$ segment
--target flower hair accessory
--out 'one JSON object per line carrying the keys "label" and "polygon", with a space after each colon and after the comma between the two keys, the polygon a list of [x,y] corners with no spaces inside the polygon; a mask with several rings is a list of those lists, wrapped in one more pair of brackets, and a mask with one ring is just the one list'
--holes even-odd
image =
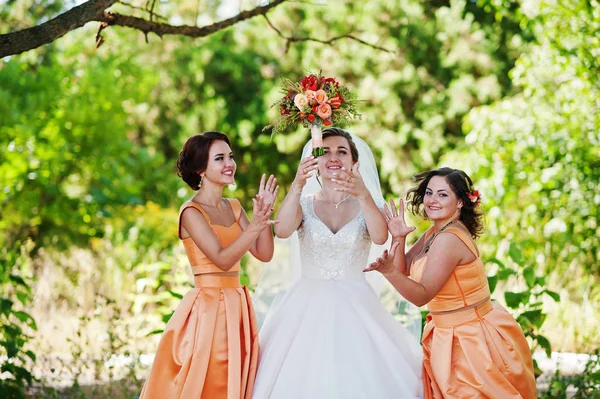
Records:
{"label": "flower hair accessory", "polygon": [[298,81],[283,79],[282,86],[283,98],[275,102],[272,106],[278,106],[280,116],[273,122],[262,130],[272,129],[272,135],[282,132],[288,128],[294,128],[299,124],[310,129],[313,149],[312,154],[317,157],[324,154],[322,135],[322,126],[331,126],[348,120],[355,117],[361,117],[356,108],[357,97],[335,79],[330,77],[325,77],[320,73],[312,73],[303,77]]}
{"label": "flower hair accessory", "polygon": [[478,203],[480,199],[481,196],[478,190],[473,190],[472,188],[471,192],[467,193],[467,195],[473,204],[474,203]]}

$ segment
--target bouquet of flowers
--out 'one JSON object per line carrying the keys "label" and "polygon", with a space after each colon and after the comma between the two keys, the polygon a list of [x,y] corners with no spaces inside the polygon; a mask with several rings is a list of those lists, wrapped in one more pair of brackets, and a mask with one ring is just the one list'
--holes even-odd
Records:
{"label": "bouquet of flowers", "polygon": [[294,128],[300,124],[310,129],[314,156],[318,157],[324,154],[322,135],[322,126],[329,126],[343,122],[355,117],[361,117],[356,108],[357,97],[347,88],[331,77],[325,77],[319,73],[306,75],[298,81],[284,79],[282,85],[283,98],[275,102],[272,106],[279,106],[280,116],[271,124],[266,126],[263,130],[272,128],[272,134],[280,133],[289,128]]}

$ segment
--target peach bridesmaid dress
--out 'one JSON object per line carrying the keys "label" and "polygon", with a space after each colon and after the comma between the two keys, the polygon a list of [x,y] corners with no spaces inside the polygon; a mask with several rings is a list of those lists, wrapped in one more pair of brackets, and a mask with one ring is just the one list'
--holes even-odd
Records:
{"label": "peach bridesmaid dress", "polygon": [[[157,351],[151,371],[140,395],[140,399],[158,398],[163,399],[179,398],[186,399],[251,399],[257,366],[258,348],[258,331],[248,290],[240,284],[239,276],[201,275],[205,273],[223,273],[200,251],[191,238],[182,239],[195,277],[195,287],[187,293],[166,326]],[[223,246],[229,246],[242,232],[239,222],[241,207],[238,200],[228,199],[237,220],[230,226],[211,225],[207,213],[196,203],[186,201],[181,208],[179,220],[179,236],[181,240],[181,213],[192,206],[204,215]],[[240,271],[239,261],[230,271]]]}
{"label": "peach bridesmaid dress", "polygon": [[[471,237],[459,228],[451,226],[443,232],[457,235],[477,257],[475,261],[457,267],[444,287],[428,305],[430,313],[422,336],[423,354],[423,377],[426,399],[459,398],[472,398],[533,399],[537,397],[531,352],[521,328],[512,316],[500,305],[490,300],[490,292],[484,267]],[[419,282],[426,263],[426,256],[414,261],[411,270],[411,277]],[[433,228],[426,233],[426,239],[433,234]]]}

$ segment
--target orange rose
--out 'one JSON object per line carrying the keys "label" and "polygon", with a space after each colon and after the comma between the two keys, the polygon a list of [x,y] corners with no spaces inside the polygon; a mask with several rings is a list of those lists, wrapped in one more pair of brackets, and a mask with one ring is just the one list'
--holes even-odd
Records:
{"label": "orange rose", "polygon": [[309,101],[314,99],[316,95],[316,92],[312,90],[306,90],[304,94]]}
{"label": "orange rose", "polygon": [[330,105],[326,103],[322,103],[324,104],[320,104],[317,108],[317,115],[323,119],[328,119],[332,114],[332,109]]}
{"label": "orange rose", "polygon": [[318,103],[321,104],[326,103],[328,99],[327,95],[324,90],[318,90],[315,94],[315,98]]}

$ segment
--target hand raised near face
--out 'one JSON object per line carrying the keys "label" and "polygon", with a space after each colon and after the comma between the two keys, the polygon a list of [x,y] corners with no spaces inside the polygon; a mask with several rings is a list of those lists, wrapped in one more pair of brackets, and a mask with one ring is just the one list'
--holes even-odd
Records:
{"label": "hand raised near face", "polygon": [[370,194],[365,184],[359,171],[359,163],[355,163],[350,171],[343,168],[338,172],[333,173],[334,177],[330,180],[337,185],[333,190],[344,192],[350,194],[359,199],[368,197]]}
{"label": "hand raised near face", "polygon": [[293,189],[297,191],[301,190],[305,185],[307,181],[311,176],[313,171],[318,169],[318,159],[311,155],[303,159],[300,163],[297,170],[296,175],[293,182]]}

